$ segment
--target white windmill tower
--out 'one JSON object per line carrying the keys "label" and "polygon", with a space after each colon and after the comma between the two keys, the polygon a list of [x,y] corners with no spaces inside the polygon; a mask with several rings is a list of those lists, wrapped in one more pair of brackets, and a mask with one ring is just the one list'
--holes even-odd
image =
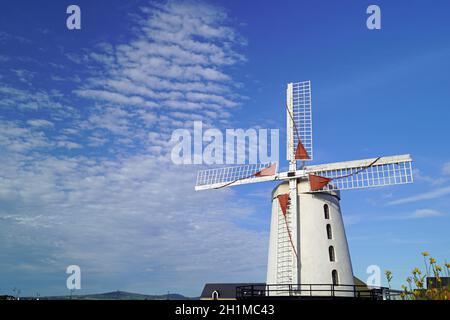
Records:
{"label": "white windmill tower", "polygon": [[[198,171],[196,190],[216,189],[243,184],[279,180],[284,181],[272,191],[272,210],[267,275],[268,295],[309,295],[320,296],[332,294],[336,296],[353,296],[354,284],[352,267],[339,203],[341,190],[412,183],[412,158],[408,155],[403,155],[318,165],[305,166],[305,161],[313,160],[311,93],[311,81],[289,83],[287,87],[287,158],[289,162],[289,171],[277,173],[277,164],[256,164]],[[302,161],[301,167],[297,169],[297,161]]]}

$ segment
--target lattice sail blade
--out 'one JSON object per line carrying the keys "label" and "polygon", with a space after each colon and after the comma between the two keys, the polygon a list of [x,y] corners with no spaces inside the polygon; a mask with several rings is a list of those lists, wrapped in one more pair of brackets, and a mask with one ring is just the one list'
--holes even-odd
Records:
{"label": "lattice sail blade", "polygon": [[289,161],[294,160],[313,160],[312,123],[312,112],[311,89],[311,81],[303,81],[305,82],[291,83],[288,84],[287,93],[287,158]]}
{"label": "lattice sail blade", "polygon": [[[394,156],[352,161],[335,163],[329,164],[308,166],[304,168],[306,173],[309,174],[310,179],[311,191],[343,190],[393,185],[413,183],[412,164],[412,160],[409,154]],[[322,188],[318,188],[316,183],[319,177],[330,179]]]}
{"label": "lattice sail blade", "polygon": [[267,181],[272,181],[277,179],[277,163],[267,163],[265,164],[253,164],[213,169],[202,170],[198,172],[197,181],[195,188],[196,191],[211,189],[217,189],[225,187]]}

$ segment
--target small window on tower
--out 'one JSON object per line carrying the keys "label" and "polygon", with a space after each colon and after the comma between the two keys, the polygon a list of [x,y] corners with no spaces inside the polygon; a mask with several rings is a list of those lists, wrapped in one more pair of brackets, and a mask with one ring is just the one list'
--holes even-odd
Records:
{"label": "small window on tower", "polygon": [[331,225],[329,224],[328,223],[326,227],[327,231],[327,235],[328,239],[332,239],[332,234]]}
{"label": "small window on tower", "polygon": [[333,246],[329,246],[329,257],[331,262],[334,262],[335,260],[335,255],[334,248]]}
{"label": "small window on tower", "polygon": [[325,219],[329,219],[329,207],[326,203],[324,206],[324,211]]}
{"label": "small window on tower", "polygon": [[332,281],[333,285],[337,285],[339,284],[338,275],[338,274],[336,270],[332,270]]}

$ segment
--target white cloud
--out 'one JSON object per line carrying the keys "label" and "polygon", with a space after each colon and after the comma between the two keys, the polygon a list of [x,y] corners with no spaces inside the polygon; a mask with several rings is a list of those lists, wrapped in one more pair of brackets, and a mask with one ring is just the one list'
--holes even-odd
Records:
{"label": "white cloud", "polygon": [[[20,199],[16,206],[11,207],[8,214],[0,214],[5,219],[0,227],[2,252],[29,246],[41,248],[34,253],[40,258],[50,258],[52,262],[31,261],[31,265],[49,270],[64,270],[67,260],[80,265],[86,274],[139,273],[148,268],[160,270],[139,280],[155,287],[181,291],[192,295],[197,294],[208,278],[222,279],[232,273],[238,280],[263,278],[265,267],[267,234],[238,227],[235,222],[245,220],[249,213],[245,203],[239,201],[229,204],[229,191],[210,193],[196,193],[193,189],[196,168],[186,167],[182,169],[152,156],[137,156],[118,161],[99,161],[82,157],[74,158],[62,158],[48,157],[36,163],[28,170],[19,170],[18,174],[0,182],[0,190],[6,189],[10,193],[7,200]],[[17,172],[18,167],[11,164],[10,168]],[[31,238],[21,238],[22,234],[28,234]],[[184,279],[187,271],[190,275],[189,280]],[[85,287],[90,288],[91,284],[86,280]],[[11,238],[7,234],[18,234]],[[172,281],[177,284],[170,288]],[[44,233],[41,226],[45,226]]]}
{"label": "white cloud", "polygon": [[24,152],[32,149],[39,148],[47,148],[52,146],[52,143],[43,132],[20,126],[17,122],[4,121],[0,121],[0,130],[2,133],[0,136],[0,145],[4,147],[8,150],[12,152]]}
{"label": "white cloud", "polygon": [[[87,277],[84,283],[85,290],[113,290],[120,287],[143,292],[168,290],[197,295],[205,281],[259,281],[264,278],[268,235],[261,226],[241,227],[254,223],[252,206],[243,199],[233,199],[233,190],[196,193],[194,189],[197,166],[176,166],[171,163],[169,141],[173,128],[189,126],[196,119],[223,124],[230,115],[229,110],[239,104],[239,97],[234,91],[236,87],[227,68],[246,59],[233,50],[243,42],[227,24],[227,16],[222,10],[210,5],[170,2],[143,9],[144,15],[136,21],[135,33],[126,37],[130,41],[117,45],[101,43],[97,52],[82,51],[65,56],[78,65],[78,71],[88,66],[90,78],[82,80],[83,85],[74,89],[75,96],[39,90],[21,90],[7,86],[0,86],[1,106],[16,108],[29,118],[26,128],[20,121],[8,120],[0,122],[0,144],[6,151],[0,154],[0,199],[0,250],[6,258],[1,260],[2,284],[15,286],[7,275],[17,275],[17,261],[33,267],[33,274],[19,274],[37,279],[44,275],[51,275],[45,285],[58,293],[65,292],[65,283],[60,283],[60,278],[69,263],[79,264]],[[54,125],[52,130],[42,130],[61,120],[65,127]],[[37,110],[48,116],[31,116]],[[82,71],[74,77],[84,77]]]}
{"label": "white cloud", "polygon": [[107,107],[98,114],[94,114],[90,116],[89,121],[95,128],[101,128],[106,129],[115,134],[123,135],[127,135],[131,129],[129,119],[130,115],[125,111],[120,108]]}
{"label": "white cloud", "polygon": [[206,102],[210,101],[216,103],[225,107],[233,107],[237,106],[237,103],[218,95],[201,93],[190,92],[186,94],[187,98],[192,100],[195,101],[206,101]]}
{"label": "white cloud", "polygon": [[[236,85],[227,71],[226,67],[244,61],[244,57],[233,49],[243,44],[232,28],[226,26],[227,16],[223,11],[213,6],[184,3],[170,1],[163,5],[153,4],[151,9],[143,9],[144,16],[138,19],[135,36],[130,38],[129,42],[116,45],[101,45],[103,52],[96,54],[97,71],[84,88],[76,90],[75,93],[85,98],[124,106],[132,105],[139,109],[159,107],[162,113],[168,109],[172,111],[189,110],[191,114],[201,116],[207,122],[212,114],[217,117],[218,113],[228,114],[226,109],[239,106],[238,95],[232,93]],[[82,59],[91,59],[94,53],[85,53],[69,56],[82,64]],[[134,118],[148,122],[148,118]],[[142,115],[141,110],[135,113]]]}
{"label": "white cloud", "polygon": [[37,127],[53,127],[54,125],[53,123],[47,120],[43,119],[35,119],[31,120],[28,120],[27,122],[30,126]]}
{"label": "white cloud", "polygon": [[146,101],[142,98],[137,96],[131,96],[131,97],[116,93],[102,90],[75,90],[75,93],[83,97],[103,100],[119,104],[126,105],[140,105],[148,107],[156,107],[158,106],[155,102]]}
{"label": "white cloud", "polygon": [[59,147],[61,147],[66,148],[70,150],[73,149],[78,149],[83,147],[79,144],[71,141],[67,141],[61,140],[63,141],[58,141],[56,145]]}
{"label": "white cloud", "polygon": [[0,93],[4,95],[0,101],[0,106],[5,107],[17,109],[26,111],[31,110],[50,110],[53,112],[63,111],[65,112],[71,109],[67,107],[64,107],[61,103],[57,101],[58,97],[58,93],[54,92],[45,92],[41,90],[27,90],[17,89],[10,86],[0,85]]}
{"label": "white cloud", "polygon": [[103,145],[108,142],[108,139],[100,136],[91,136],[89,137],[88,138],[88,146],[93,147],[98,147]]}
{"label": "white cloud", "polygon": [[450,162],[448,162],[444,164],[442,168],[442,173],[445,175],[450,175]]}

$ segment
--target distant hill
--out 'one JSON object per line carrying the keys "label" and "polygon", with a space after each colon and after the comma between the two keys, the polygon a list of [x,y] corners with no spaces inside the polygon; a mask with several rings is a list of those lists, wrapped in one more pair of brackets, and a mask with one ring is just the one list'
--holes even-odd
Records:
{"label": "distant hill", "polygon": [[[97,294],[77,295],[69,296],[71,295],[61,296],[54,296],[40,297],[40,300],[71,300],[69,299],[78,300],[196,300],[200,298],[193,298],[182,296],[184,295],[173,293],[175,294],[155,295],[147,295],[143,294],[133,293],[122,291],[116,291],[110,292]],[[20,298],[23,299],[36,299],[34,298]]]}

